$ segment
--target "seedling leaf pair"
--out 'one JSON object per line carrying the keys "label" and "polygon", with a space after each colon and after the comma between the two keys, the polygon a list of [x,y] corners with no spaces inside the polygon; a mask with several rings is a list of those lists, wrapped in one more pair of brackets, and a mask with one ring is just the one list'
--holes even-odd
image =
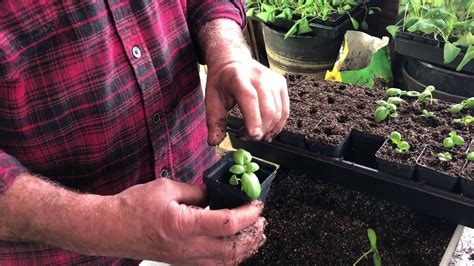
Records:
{"label": "seedling leaf pair", "polygon": [[464,139],[460,136],[454,131],[452,131],[448,134],[450,135],[444,139],[443,142],[443,146],[448,149],[450,149],[456,146],[460,146],[464,144]]}
{"label": "seedling leaf pair", "polygon": [[[254,173],[259,170],[259,165],[252,161],[252,156],[249,152],[242,149],[239,149],[233,152],[233,157],[234,165],[230,166],[229,172],[234,173],[229,180],[230,184],[235,186],[241,183],[241,188],[248,197],[253,200],[258,199],[261,193],[261,186],[258,178]],[[241,175],[240,180],[237,175]]]}
{"label": "seedling leaf pair", "polygon": [[410,147],[409,143],[406,141],[402,140],[402,137],[400,133],[396,131],[394,131],[390,134],[390,138],[393,144],[394,144],[398,147],[395,149],[397,153],[405,153],[409,151]]}

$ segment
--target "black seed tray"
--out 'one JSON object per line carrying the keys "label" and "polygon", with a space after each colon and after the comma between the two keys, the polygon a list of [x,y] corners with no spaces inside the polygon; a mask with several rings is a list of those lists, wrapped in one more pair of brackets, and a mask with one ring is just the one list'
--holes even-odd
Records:
{"label": "black seed tray", "polygon": [[228,129],[229,134],[233,147],[246,149],[254,155],[278,164],[283,168],[296,169],[318,176],[322,180],[339,184],[348,188],[374,195],[383,199],[399,203],[421,212],[470,227],[474,227],[474,199],[462,195],[460,191],[446,191],[427,185],[422,182],[402,178],[379,171],[375,160],[375,151],[384,143],[376,139],[371,139],[370,145],[374,145],[379,147],[368,147],[364,150],[353,146],[362,141],[354,139],[355,135],[351,134],[349,145],[343,158],[328,157],[311,152],[307,150],[298,148],[275,141],[271,143],[259,141],[245,141],[238,138],[235,130]]}
{"label": "black seed tray", "polygon": [[[398,31],[395,40],[395,51],[400,54],[418,59],[427,62],[450,69],[455,70],[464,56],[466,51],[463,47],[459,55],[449,64],[444,64],[443,54],[444,42],[439,41],[432,38],[406,32]],[[463,67],[462,72],[472,74],[474,74],[474,61],[472,61]]]}

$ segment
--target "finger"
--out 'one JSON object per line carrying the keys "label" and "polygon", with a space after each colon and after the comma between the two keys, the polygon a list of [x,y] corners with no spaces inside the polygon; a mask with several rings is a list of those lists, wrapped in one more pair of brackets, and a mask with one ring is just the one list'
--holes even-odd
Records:
{"label": "finger", "polygon": [[212,258],[219,259],[225,262],[225,264],[231,263],[232,264],[238,264],[253,255],[263,245],[266,240],[264,233],[264,229],[266,225],[266,220],[261,216],[254,224],[240,231],[239,234],[229,237],[218,239],[209,242],[209,245],[211,253],[209,254]]}
{"label": "finger", "polygon": [[275,114],[274,112],[272,123],[269,128],[264,138],[265,141],[269,141],[270,142],[274,136],[277,130],[277,128],[276,128],[278,124],[281,120],[282,110],[282,100],[280,94],[280,90],[272,90],[272,94],[274,102],[275,110]]}
{"label": "finger", "polygon": [[208,145],[214,146],[220,144],[224,140],[226,133],[226,129],[227,125],[226,120],[227,113],[226,104],[226,99],[223,99],[217,92],[217,90],[213,89],[208,86],[206,89],[206,97],[205,101],[206,107],[206,121],[208,129]]}
{"label": "finger", "polygon": [[289,98],[286,86],[286,82],[283,87],[280,91],[280,95],[282,107],[281,110],[281,115],[280,119],[272,130],[273,134],[272,138],[276,135],[280,133],[283,129],[289,116],[290,111],[290,107]]}
{"label": "finger", "polygon": [[202,206],[206,200],[206,196],[205,191],[203,187],[189,184],[175,181],[167,179],[160,179],[156,181],[161,182],[160,191],[164,192],[169,191],[173,198],[171,199],[180,204],[192,205],[197,206]]}
{"label": "finger", "polygon": [[277,112],[277,108],[275,105],[275,101],[272,88],[268,88],[272,84],[264,84],[261,79],[252,79],[252,86],[256,89],[258,96],[260,114],[262,121],[262,133],[265,135],[272,127],[273,122],[275,118],[275,113]]}
{"label": "finger", "polygon": [[235,88],[232,92],[233,97],[235,98],[241,110],[244,120],[246,131],[249,138],[258,140],[263,137],[262,126],[262,120],[260,112],[259,104],[259,100],[257,92],[249,80],[239,79],[234,80],[236,83],[233,88]]}
{"label": "finger", "polygon": [[243,229],[255,223],[263,210],[263,203],[259,201],[252,201],[252,202],[234,209],[209,210],[195,209],[187,209],[191,214],[184,217],[189,217],[188,224],[191,228],[193,234],[195,235],[221,237],[231,236],[236,234]]}

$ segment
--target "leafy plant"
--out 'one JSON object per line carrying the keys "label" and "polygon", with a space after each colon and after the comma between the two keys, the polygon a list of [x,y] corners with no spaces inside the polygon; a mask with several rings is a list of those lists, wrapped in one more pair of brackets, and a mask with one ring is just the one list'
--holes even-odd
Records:
{"label": "leafy plant", "polygon": [[396,145],[396,149],[395,149],[397,153],[405,153],[409,151],[410,147],[409,143],[408,142],[403,140],[401,135],[399,132],[395,131],[392,131],[390,135],[390,139],[392,142],[392,143]]}
{"label": "leafy plant", "polygon": [[355,0],[246,0],[247,16],[255,16],[263,22],[274,22],[277,18],[291,22],[292,26],[285,35],[285,39],[290,36],[304,34],[312,31],[310,23],[315,20],[326,21],[332,18],[347,14],[356,30],[360,27],[366,30],[368,27],[365,20],[367,13],[371,14],[380,8],[368,8],[363,1],[366,12],[363,21],[360,22],[351,16],[350,11],[355,7],[361,3],[361,1]]}
{"label": "leafy plant", "polygon": [[425,109],[423,109],[422,112],[421,116],[429,118],[434,116],[434,113],[429,111]]}
{"label": "leafy plant", "polygon": [[474,58],[474,2],[471,0],[402,0],[400,6],[400,14],[404,14],[404,18],[394,25],[387,26],[387,30],[394,38],[398,30],[429,36],[444,42],[444,63],[448,64],[454,60],[461,52],[461,47],[466,47],[467,50],[456,71],[459,71]]}
{"label": "leafy plant", "polygon": [[353,266],[357,265],[362,259],[367,258],[368,255],[372,254],[373,262],[375,266],[380,266],[382,265],[381,261],[381,257],[379,252],[377,248],[377,236],[375,232],[372,228],[367,228],[367,233],[370,245],[370,249],[366,252],[354,262]]}
{"label": "leafy plant", "polygon": [[442,162],[448,162],[452,160],[452,156],[449,152],[445,152],[443,153],[438,153],[437,155],[438,159]]}
{"label": "leafy plant", "polygon": [[450,107],[450,110],[451,114],[455,114],[459,113],[463,110],[465,109],[474,108],[474,97],[472,97],[462,101],[461,103],[455,104]]}
{"label": "leafy plant", "polygon": [[[261,193],[261,186],[258,178],[254,173],[259,170],[259,165],[252,161],[252,155],[247,151],[243,149],[239,149],[233,152],[233,157],[234,165],[230,166],[229,172],[234,173],[229,180],[229,184],[236,186],[241,184],[241,188],[248,197],[253,200],[258,199]],[[239,179],[238,175],[241,175]]]}
{"label": "leafy plant", "polygon": [[464,139],[460,136],[454,131],[452,131],[448,134],[450,135],[444,139],[443,142],[443,146],[446,148],[450,149],[456,146],[456,145],[459,146],[464,144]]}
{"label": "leafy plant", "polygon": [[379,104],[374,113],[374,118],[376,122],[380,122],[385,120],[388,116],[394,118],[398,117],[397,108],[395,104],[394,103],[390,103],[387,101],[381,100],[379,100],[375,103]]}
{"label": "leafy plant", "polygon": [[430,85],[426,87],[425,90],[418,95],[418,100],[419,102],[423,102],[429,99],[430,103],[432,103],[433,97],[432,93],[435,89],[435,87],[431,85]]}
{"label": "leafy plant", "polygon": [[474,152],[469,152],[466,157],[467,160],[470,161],[474,161]]}
{"label": "leafy plant", "polygon": [[454,124],[466,126],[468,126],[474,122],[474,118],[472,116],[468,115],[462,118],[457,119],[453,119],[451,123]]}
{"label": "leafy plant", "polygon": [[390,88],[385,91],[385,94],[390,97],[398,96],[399,97],[403,96],[414,97],[418,98],[420,95],[420,93],[416,91],[408,91],[402,90],[398,88]]}

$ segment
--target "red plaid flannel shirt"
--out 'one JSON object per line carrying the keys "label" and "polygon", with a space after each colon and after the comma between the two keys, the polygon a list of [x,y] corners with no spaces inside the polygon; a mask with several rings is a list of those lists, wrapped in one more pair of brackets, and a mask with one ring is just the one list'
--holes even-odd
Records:
{"label": "red plaid flannel shirt", "polygon": [[[19,173],[23,171],[40,174],[65,186],[83,192],[99,194],[115,194],[131,186],[162,177],[200,184],[202,172],[215,160],[215,150],[208,146],[203,99],[197,67],[197,49],[195,39],[198,31],[206,22],[218,18],[232,19],[243,27],[245,12],[242,0],[168,0],[46,1],[3,0],[0,4],[0,194],[5,191]],[[0,241],[0,265],[69,264],[127,264],[134,261],[114,258],[84,256],[42,244]]]}

